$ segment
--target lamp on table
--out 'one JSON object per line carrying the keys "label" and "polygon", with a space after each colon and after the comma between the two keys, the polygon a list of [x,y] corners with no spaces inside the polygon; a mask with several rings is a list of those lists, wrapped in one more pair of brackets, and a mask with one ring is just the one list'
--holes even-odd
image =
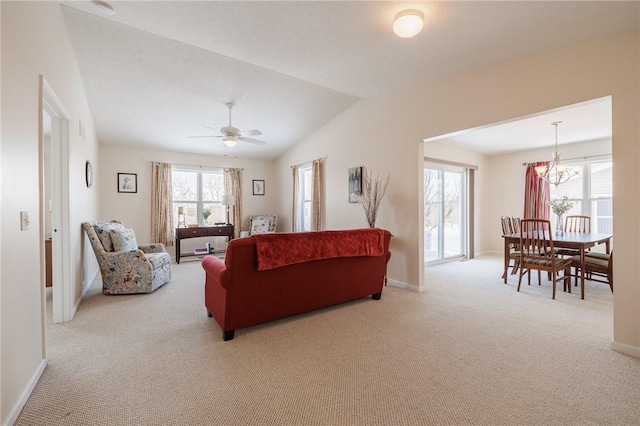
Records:
{"label": "lamp on table", "polygon": [[235,205],[236,203],[236,197],[233,195],[223,195],[222,201],[222,205],[226,206],[226,219],[227,225],[230,225],[229,218],[230,211],[230,207]]}

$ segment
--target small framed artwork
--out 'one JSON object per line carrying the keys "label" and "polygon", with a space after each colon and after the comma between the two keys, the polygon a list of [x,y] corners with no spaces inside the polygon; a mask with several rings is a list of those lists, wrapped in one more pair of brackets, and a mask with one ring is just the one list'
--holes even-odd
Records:
{"label": "small framed artwork", "polygon": [[117,177],[118,191],[120,193],[137,193],[137,174],[131,173],[117,173]]}
{"label": "small framed artwork", "polygon": [[358,167],[353,167],[348,169],[348,199],[349,203],[357,203],[362,193],[362,166]]}
{"label": "small framed artwork", "polygon": [[254,180],[252,181],[253,185],[253,195],[265,195],[265,181],[263,180]]}

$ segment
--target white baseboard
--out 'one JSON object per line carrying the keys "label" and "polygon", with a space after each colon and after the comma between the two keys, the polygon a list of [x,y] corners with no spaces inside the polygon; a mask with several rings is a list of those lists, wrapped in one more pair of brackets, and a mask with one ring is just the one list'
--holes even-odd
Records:
{"label": "white baseboard", "polygon": [[387,278],[387,285],[400,288],[406,289],[411,291],[418,292],[423,291],[418,287],[410,284],[395,280]]}
{"label": "white baseboard", "polygon": [[16,403],[9,413],[9,415],[3,424],[5,426],[13,425],[16,421],[23,408],[38,382],[44,371],[47,363],[45,359],[42,359],[28,384],[21,394]]}
{"label": "white baseboard", "polygon": [[72,319],[78,311],[80,305],[93,285],[95,284],[95,281],[98,277],[100,271],[98,267],[93,273],[91,279],[87,281],[83,288],[82,293],[80,297],[76,302],[73,309],[71,317]]}
{"label": "white baseboard", "polygon": [[640,358],[640,348],[612,341],[610,346],[612,350],[616,351],[617,352],[635,357]]}

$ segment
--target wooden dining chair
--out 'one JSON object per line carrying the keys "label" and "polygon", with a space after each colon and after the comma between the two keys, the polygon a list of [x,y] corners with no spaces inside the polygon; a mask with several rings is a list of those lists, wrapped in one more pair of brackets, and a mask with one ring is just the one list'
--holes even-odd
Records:
{"label": "wooden dining chair", "polygon": [[[591,233],[591,220],[590,216],[578,215],[570,215],[565,217],[564,224],[564,232],[572,232]],[[557,248],[556,253],[564,257],[568,257],[572,256],[579,255],[579,250],[575,249],[567,248]]]}
{"label": "wooden dining chair", "polygon": [[[519,269],[520,253],[518,250],[517,244],[509,244],[508,251],[509,263],[508,267],[512,267],[511,274],[515,275]],[[513,224],[511,218],[507,216],[502,216],[501,220],[503,235],[508,235],[514,233]],[[506,279],[507,271],[505,271],[502,276],[506,284]]]}
{"label": "wooden dining chair", "polygon": [[[613,249],[610,254],[593,252],[585,254],[585,272],[588,276],[588,280],[609,284],[612,294],[613,292]],[[575,269],[575,281],[577,286],[580,269],[580,255],[570,257],[572,265]]]}
{"label": "wooden dining chair", "polygon": [[569,215],[565,217],[564,228],[564,232],[576,232],[591,233],[591,220],[590,216],[578,215]]}
{"label": "wooden dining chair", "polygon": [[[520,291],[522,278],[524,274],[528,274],[528,283],[530,286],[531,276],[531,270],[545,271],[551,274],[552,288],[552,298],[555,299],[556,291],[556,285],[559,280],[564,282],[563,290],[571,292],[570,282],[571,278],[571,270],[572,260],[558,257],[554,249],[551,224],[549,220],[541,219],[521,219],[520,248],[520,260],[519,264],[520,270],[517,291]],[[559,271],[564,271],[563,275],[559,276]]]}

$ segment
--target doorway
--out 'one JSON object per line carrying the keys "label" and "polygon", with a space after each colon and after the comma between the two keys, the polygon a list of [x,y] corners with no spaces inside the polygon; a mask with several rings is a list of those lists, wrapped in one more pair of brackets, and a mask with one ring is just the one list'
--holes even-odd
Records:
{"label": "doorway", "polygon": [[[41,249],[41,285],[42,319],[46,321],[46,269],[50,264],[52,288],[52,316],[54,324],[70,320],[72,316],[73,301],[71,292],[70,269],[69,223],[69,113],[41,74],[40,79],[40,172],[40,213],[39,218]],[[46,241],[50,238],[51,260],[47,263],[46,252]]]}
{"label": "doorway", "polygon": [[424,169],[424,260],[425,264],[438,262],[468,257],[468,172],[466,168],[430,162],[425,162]]}

